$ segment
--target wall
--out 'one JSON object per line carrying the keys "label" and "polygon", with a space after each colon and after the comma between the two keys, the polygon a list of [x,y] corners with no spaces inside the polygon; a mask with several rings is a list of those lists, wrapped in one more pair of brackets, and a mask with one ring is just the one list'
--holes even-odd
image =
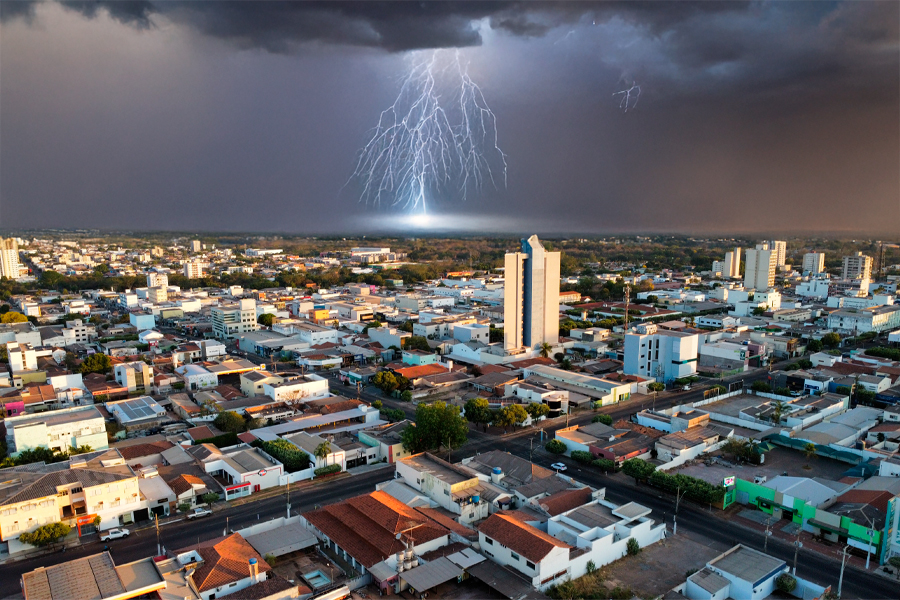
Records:
{"label": "wall", "polygon": [[714,444],[707,446],[703,444],[685,450],[678,456],[666,463],[657,466],[657,470],[668,470],[684,464],[700,455],[718,450],[728,442],[728,437]]}

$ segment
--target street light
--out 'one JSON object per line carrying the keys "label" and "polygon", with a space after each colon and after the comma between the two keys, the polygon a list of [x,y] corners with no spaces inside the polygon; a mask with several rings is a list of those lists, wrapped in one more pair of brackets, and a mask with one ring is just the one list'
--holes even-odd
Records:
{"label": "street light", "polygon": [[840,598],[842,591],[842,584],[845,565],[845,562],[847,558],[847,551],[850,547],[848,543],[843,549],[842,559],[837,594],[838,598]]}

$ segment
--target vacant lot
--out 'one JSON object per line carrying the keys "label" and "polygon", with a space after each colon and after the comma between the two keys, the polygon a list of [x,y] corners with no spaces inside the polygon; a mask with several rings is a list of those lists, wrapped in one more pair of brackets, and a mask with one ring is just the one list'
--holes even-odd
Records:
{"label": "vacant lot", "polygon": [[[718,462],[711,465],[697,462],[672,471],[699,478],[714,484],[722,484],[724,478],[732,475],[752,482],[755,476],[765,476],[770,480],[776,476],[786,473],[793,477],[819,477],[831,480],[838,480],[844,472],[852,467],[850,464],[824,457],[815,457],[808,459],[799,451],[781,447],[777,447],[765,454],[764,464],[758,465],[746,464],[728,466],[731,456],[724,460],[725,464]],[[809,469],[803,468],[809,464]]]}

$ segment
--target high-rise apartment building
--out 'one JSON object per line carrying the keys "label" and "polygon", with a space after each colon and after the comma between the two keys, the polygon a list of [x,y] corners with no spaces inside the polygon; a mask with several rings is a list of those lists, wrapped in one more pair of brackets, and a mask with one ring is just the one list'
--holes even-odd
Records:
{"label": "high-rise apartment building", "polygon": [[824,272],[825,254],[823,253],[817,253],[813,252],[804,254],[802,268],[802,272],[806,273],[815,274]]}
{"label": "high-rise apartment building", "polygon": [[628,375],[635,375],[647,378],[653,378],[658,381],[667,382],[694,374],[697,370],[699,335],[657,328],[656,324],[642,324],[637,326],[636,331],[627,333],[624,340],[624,359],[623,372]]}
{"label": "high-rise apartment building", "polygon": [[192,241],[191,242],[191,252],[195,253],[200,252],[201,252],[202,248],[202,243],[198,240],[194,240]]}
{"label": "high-rise apartment building", "polygon": [[18,255],[18,248],[16,240],[12,238],[7,239],[0,238],[0,277],[6,277],[14,279],[20,277],[20,267]]}
{"label": "high-rise apartment building", "polygon": [[203,267],[201,263],[194,261],[189,261],[184,264],[184,276],[190,279],[195,279],[203,277]]}
{"label": "high-rise apartment building", "polygon": [[147,283],[147,287],[151,288],[156,287],[168,287],[168,279],[167,274],[163,273],[151,272],[146,275]]}
{"label": "high-rise apartment building", "polygon": [[776,267],[784,267],[786,263],[786,241],[777,241],[773,240],[767,242],[768,249],[774,251],[776,256]]}
{"label": "high-rise apartment building", "polygon": [[750,289],[764,291],[772,287],[774,283],[777,256],[775,251],[768,249],[766,244],[762,244],[755,249],[747,249],[746,254],[744,280],[744,287]]}
{"label": "high-rise apartment building", "polygon": [[725,256],[724,267],[722,274],[723,277],[736,278],[740,277],[741,253],[741,247],[737,247],[732,251],[726,252]]}
{"label": "high-rise apartment building", "polygon": [[860,251],[853,255],[843,257],[843,262],[842,279],[862,279],[869,280],[871,277],[871,271],[873,259],[871,257],[863,255]]}
{"label": "high-rise apartment building", "polygon": [[256,301],[252,299],[242,299],[238,303],[211,308],[211,318],[213,325],[213,332],[218,339],[234,339],[238,334],[255,331],[259,329],[256,312]]}
{"label": "high-rise apartment building", "polygon": [[521,241],[521,252],[509,253],[505,256],[504,313],[504,349],[511,350],[523,347],[533,348],[543,343],[557,344],[559,339],[560,252],[546,252],[536,235]]}

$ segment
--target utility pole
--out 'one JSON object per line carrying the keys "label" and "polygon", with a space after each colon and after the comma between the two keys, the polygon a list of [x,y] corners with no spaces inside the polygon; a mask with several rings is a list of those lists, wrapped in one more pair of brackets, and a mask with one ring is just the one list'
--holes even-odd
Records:
{"label": "utility pole", "polygon": [[845,545],[843,550],[841,567],[838,586],[837,595],[839,599],[842,592],[842,584],[845,565],[845,562],[847,558],[847,551],[850,545]]}
{"label": "utility pole", "polygon": [[793,566],[793,574],[796,578],[797,570],[797,562],[799,549],[802,547],[802,543],[800,541],[800,530],[798,530],[796,539],[794,543],[795,547],[794,559]]}
{"label": "utility pole", "polygon": [[868,570],[870,565],[870,561],[872,546],[872,542],[874,531],[871,527],[868,531],[869,542],[867,546],[866,570]]}
{"label": "utility pole", "polygon": [[625,295],[625,311],[624,330],[627,335],[628,329],[629,307],[630,301],[630,285],[626,284],[624,287]]}
{"label": "utility pole", "polygon": [[771,526],[770,519],[767,519],[766,526],[765,536],[764,541],[764,553],[767,553],[767,545],[769,537],[772,535],[771,530]]}
{"label": "utility pole", "polygon": [[158,514],[154,514],[155,520],[155,525],[157,541],[157,556],[160,556],[162,554],[159,536],[159,531]]}
{"label": "utility pole", "polygon": [[286,507],[287,513],[286,517],[289,519],[291,515],[290,491],[290,480],[288,480],[287,485],[287,500]]}
{"label": "utility pole", "polygon": [[677,514],[679,508],[680,500],[686,493],[686,489],[684,492],[681,492],[680,487],[676,489],[676,497],[675,514]]}

